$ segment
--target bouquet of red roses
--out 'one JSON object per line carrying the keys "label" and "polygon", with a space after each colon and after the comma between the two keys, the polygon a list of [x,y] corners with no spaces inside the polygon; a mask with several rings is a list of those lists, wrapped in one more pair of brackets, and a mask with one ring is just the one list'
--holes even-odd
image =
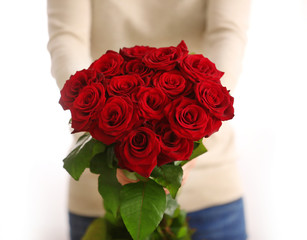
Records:
{"label": "bouquet of red roses", "polygon": [[[189,239],[190,235],[184,213],[179,207],[175,199],[182,180],[182,166],[188,161],[207,151],[201,141],[220,129],[222,122],[234,117],[233,98],[227,89],[221,85],[220,79],[223,75],[209,59],[199,54],[190,54],[183,40],[178,46],[158,48],[143,46],[120,49],[119,53],[114,51],[108,51],[91,64],[89,68],[77,72],[67,80],[61,92],[60,103],[65,110],[69,109],[71,113],[71,125],[75,132],[86,132],[79,139],[75,148],[64,160],[64,167],[74,179],[78,180],[85,168],[89,168],[94,174],[99,174],[99,191],[104,200],[105,217],[97,220],[90,227],[84,239],[145,239]],[[137,181],[122,186],[116,177],[117,169],[122,169],[126,176]]]}

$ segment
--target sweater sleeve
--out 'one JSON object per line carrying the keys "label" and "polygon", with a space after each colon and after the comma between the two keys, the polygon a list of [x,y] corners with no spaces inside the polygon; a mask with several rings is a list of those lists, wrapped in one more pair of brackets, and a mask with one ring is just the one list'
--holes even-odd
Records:
{"label": "sweater sleeve", "polygon": [[47,8],[48,18],[49,39],[48,46],[47,46],[51,56],[51,72],[56,81],[59,88],[61,89],[68,78],[78,70],[88,67],[91,62],[90,49],[90,35],[91,13],[91,9],[90,0],[48,0]]}
{"label": "sweater sleeve", "polygon": [[205,45],[204,47],[205,55],[214,62],[219,70],[226,72],[222,78],[222,82],[228,89],[233,90],[240,75],[244,50],[247,39],[246,35],[248,27],[250,8],[250,0],[208,0],[207,13],[207,18],[205,38]]}

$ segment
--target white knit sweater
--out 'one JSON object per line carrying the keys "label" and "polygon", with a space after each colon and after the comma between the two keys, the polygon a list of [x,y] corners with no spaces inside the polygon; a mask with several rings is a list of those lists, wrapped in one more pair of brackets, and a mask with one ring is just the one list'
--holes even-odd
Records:
{"label": "white knit sweater", "polygon": [[[248,22],[250,0],[48,0],[49,33],[50,37],[48,45],[52,60],[52,73],[61,89],[65,82],[75,71],[88,67],[92,61],[98,58],[109,49],[117,51],[122,47],[128,47],[136,45],[148,45],[157,47],[176,46],[181,40],[185,40],[190,51],[203,54],[214,62],[220,70],[226,72],[221,81],[228,89],[233,90],[239,75],[246,39],[246,33]],[[185,210],[192,211],[228,202],[238,199],[242,194],[236,166],[236,159],[233,133],[226,122],[219,131],[203,142],[209,151],[198,158],[196,163],[179,195],[179,201]],[[97,216],[104,214],[97,186],[97,176],[86,171],[79,181],[70,180],[69,203],[69,210],[74,213],[89,216]]]}

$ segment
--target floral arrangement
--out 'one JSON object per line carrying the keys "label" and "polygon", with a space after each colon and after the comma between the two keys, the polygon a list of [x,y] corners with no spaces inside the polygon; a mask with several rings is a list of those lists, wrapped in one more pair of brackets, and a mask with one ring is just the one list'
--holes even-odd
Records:
{"label": "floral arrangement", "polygon": [[[93,222],[83,239],[190,239],[191,233],[184,213],[176,201],[176,195],[181,185],[183,173],[182,166],[192,159],[206,152],[203,140],[218,131],[223,122],[234,117],[233,98],[219,80],[223,75],[209,59],[200,54],[190,54],[184,40],[177,46],[158,48],[146,46],[136,46],[129,48],[123,48],[118,52],[108,51],[90,65],[88,69],[79,70],[67,80],[61,92],[60,103],[64,110],[70,110],[73,133],[85,132],[79,139],[75,148],[64,160],[64,167],[74,179],[78,180],[85,169],[89,168],[92,173],[99,174],[99,192],[104,200],[105,216]],[[132,180],[123,186],[118,179],[119,173]]]}

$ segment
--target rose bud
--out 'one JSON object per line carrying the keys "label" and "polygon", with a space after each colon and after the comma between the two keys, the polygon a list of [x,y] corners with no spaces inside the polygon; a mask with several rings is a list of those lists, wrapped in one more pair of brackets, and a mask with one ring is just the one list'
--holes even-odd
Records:
{"label": "rose bud", "polygon": [[204,106],[212,114],[217,118],[223,121],[232,119],[234,116],[234,110],[233,106],[234,98],[230,95],[228,90],[219,83],[214,82],[210,81],[204,81],[197,84],[195,89],[195,93],[198,100],[200,104]]}
{"label": "rose bud", "polygon": [[135,91],[138,86],[142,86],[146,83],[141,79],[139,75],[135,74],[133,75],[126,75],[116,76],[110,79],[107,87],[107,91],[110,96],[116,96],[114,95],[122,96],[126,96],[130,95]]}
{"label": "rose bud", "polygon": [[88,131],[92,122],[97,118],[98,114],[101,110],[105,103],[106,98],[105,97],[105,89],[101,83],[92,83],[92,84],[83,88],[79,94],[79,95],[75,100],[71,109],[72,119],[72,128],[74,128],[74,133],[82,131]]}
{"label": "rose bud", "polygon": [[122,168],[130,171],[134,171],[144,177],[149,177],[152,171],[157,164],[157,157],[160,152],[160,142],[157,137],[155,133],[151,130],[144,127],[140,127],[135,129],[130,132],[122,139],[115,146],[115,152],[118,159],[118,165]]}
{"label": "rose bud", "polygon": [[85,69],[84,70],[78,71],[73,75],[71,76],[69,80],[66,81],[64,86],[61,91],[61,97],[59,101],[64,110],[70,109],[72,107],[73,103],[78,96],[80,91],[86,86],[87,86],[94,82],[99,82],[103,83],[104,79],[103,75],[93,70],[89,70]]}
{"label": "rose bud", "polygon": [[132,59],[136,59],[140,60],[149,52],[157,48],[145,46],[133,46],[135,47],[128,48],[124,48],[120,49],[120,53],[124,58],[128,60]]}
{"label": "rose bud", "polygon": [[158,48],[150,52],[144,56],[143,61],[149,68],[152,68],[158,70],[162,70],[169,71],[174,69],[177,65],[179,63],[183,60],[182,59],[188,55],[188,50],[186,45],[183,41],[176,47],[172,47],[174,46],[168,47]]}
{"label": "rose bud", "polygon": [[133,100],[137,106],[139,115],[145,119],[148,120],[159,120],[163,118],[164,116],[164,108],[168,102],[169,101],[167,97],[163,92],[161,89],[157,88],[143,87],[139,87],[137,91],[131,96]]}
{"label": "rose bud", "polygon": [[180,137],[186,138],[191,140],[196,141],[204,137],[208,137],[209,136],[218,130],[221,125],[221,121],[209,115],[204,108],[199,105],[196,100],[189,99],[189,98],[182,97],[175,100],[166,106],[165,111],[166,116],[174,133]]}
{"label": "rose bud", "polygon": [[107,78],[120,74],[122,70],[122,65],[124,61],[123,57],[118,53],[110,50],[108,51],[98,59],[91,64],[89,68],[89,69],[93,69],[101,73]]}
{"label": "rose bud", "polygon": [[194,142],[185,138],[178,137],[172,130],[168,122],[166,121],[162,121],[156,125],[156,133],[160,136],[161,142],[161,152],[158,157],[158,166],[159,166],[175,161],[188,160],[192,153],[194,145]]}
{"label": "rose bud", "polygon": [[133,128],[138,121],[138,117],[134,110],[132,101],[126,97],[115,96],[108,99],[98,117],[98,126],[96,126],[90,130],[91,135],[96,139],[108,145],[109,145],[115,142]]}
{"label": "rose bud", "polygon": [[218,70],[217,69],[214,63],[213,63],[207,58],[200,54],[191,54],[193,55],[189,55],[182,61],[180,65],[180,69],[184,76],[185,76],[190,80],[193,82],[197,82],[209,80],[217,81],[219,82],[224,73]]}

